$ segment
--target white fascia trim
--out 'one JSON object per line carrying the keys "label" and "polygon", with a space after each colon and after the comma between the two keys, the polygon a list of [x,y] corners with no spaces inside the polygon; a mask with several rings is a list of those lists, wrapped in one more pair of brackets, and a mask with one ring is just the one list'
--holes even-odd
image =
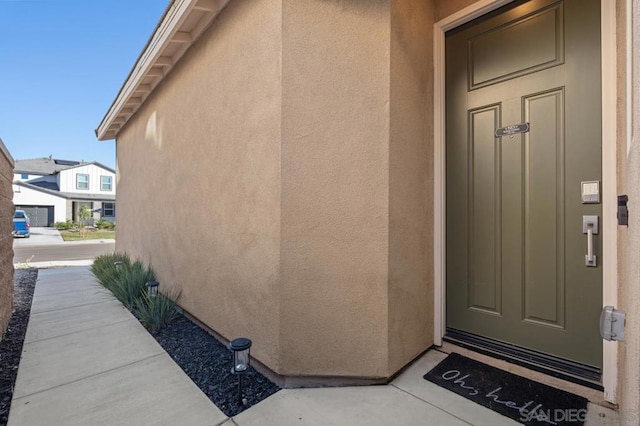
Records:
{"label": "white fascia trim", "polygon": [[[111,106],[96,130],[96,135],[99,140],[105,140],[114,139],[117,133],[144,102],[146,98],[165,77],[173,66],[217,16],[230,0],[175,0],[159,24],[147,46],[140,56]],[[178,34],[182,26],[193,10],[207,11],[202,20],[208,20],[193,31],[198,32],[187,39],[182,33]],[[169,44],[177,39],[185,44],[181,52],[168,63],[163,54]],[[164,73],[151,85],[143,85],[142,81],[147,77],[154,66],[160,66],[164,67]],[[113,124],[117,126],[117,130],[112,129]],[[135,96],[136,102],[130,102]]]}

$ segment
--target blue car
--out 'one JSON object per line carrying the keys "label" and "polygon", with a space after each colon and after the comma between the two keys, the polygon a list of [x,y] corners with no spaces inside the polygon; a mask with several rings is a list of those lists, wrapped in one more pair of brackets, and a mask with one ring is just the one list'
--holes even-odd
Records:
{"label": "blue car", "polygon": [[11,234],[15,237],[21,236],[27,238],[30,236],[30,220],[28,216],[24,210],[16,210],[14,214],[13,221],[13,225],[14,229]]}

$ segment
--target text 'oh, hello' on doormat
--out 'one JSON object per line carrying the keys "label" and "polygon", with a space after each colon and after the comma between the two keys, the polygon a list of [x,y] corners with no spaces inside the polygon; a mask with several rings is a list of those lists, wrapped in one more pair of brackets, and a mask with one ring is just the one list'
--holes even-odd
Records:
{"label": "text 'oh, hello' on doormat", "polygon": [[504,371],[452,352],[448,357],[425,375],[425,379],[525,425],[583,425],[586,417],[587,407],[587,399]]}

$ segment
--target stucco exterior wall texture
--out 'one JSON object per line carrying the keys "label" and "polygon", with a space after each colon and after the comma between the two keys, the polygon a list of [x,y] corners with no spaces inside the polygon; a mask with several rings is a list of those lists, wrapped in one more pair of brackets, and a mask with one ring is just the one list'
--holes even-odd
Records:
{"label": "stucco exterior wall texture", "polygon": [[477,2],[479,0],[436,0],[435,15],[435,22],[439,21]]}
{"label": "stucco exterior wall texture", "polygon": [[433,343],[433,218],[433,87],[433,4],[423,0],[395,0],[391,2],[390,121],[389,160],[389,266],[388,289],[389,324],[388,329],[389,361],[389,372],[395,372]]}
{"label": "stucco exterior wall texture", "polygon": [[119,135],[117,142],[118,227],[116,248],[153,265],[163,288],[181,289],[179,305],[228,339],[248,335],[254,342],[251,354],[277,371],[279,350],[280,186],[280,133],[281,111],[280,54],[281,8],[279,2],[272,0],[231,1],[216,22],[190,50]]}
{"label": "stucco exterior wall texture", "polygon": [[180,304],[199,320],[228,339],[243,335],[253,339],[252,355],[276,373],[289,377],[387,378],[432,345],[432,288],[431,197],[432,177],[429,112],[431,84],[431,13],[419,0],[340,1],[252,0],[230,3],[117,137],[118,223],[116,248],[153,265],[163,286],[182,290]]}
{"label": "stucco exterior wall texture", "polygon": [[280,333],[282,348],[282,373],[289,375],[344,375],[384,377],[387,373],[387,338],[388,318],[387,295],[388,269],[389,47],[389,2],[385,0],[336,2],[285,0],[283,4],[283,45],[282,214],[282,293]]}
{"label": "stucco exterior wall texture", "polygon": [[11,235],[13,228],[13,215],[14,211],[13,198],[13,188],[12,184],[13,176],[14,160],[0,139],[0,339],[4,336],[13,308],[13,277],[14,273],[13,260],[13,238]]}

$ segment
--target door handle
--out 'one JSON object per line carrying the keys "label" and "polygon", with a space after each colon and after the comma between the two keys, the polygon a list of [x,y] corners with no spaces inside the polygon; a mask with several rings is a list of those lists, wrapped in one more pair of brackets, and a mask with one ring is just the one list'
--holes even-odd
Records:
{"label": "door handle", "polygon": [[587,235],[587,253],[585,256],[585,265],[589,267],[597,267],[597,257],[594,253],[593,240],[593,235],[598,233],[599,229],[598,224],[598,216],[594,215],[584,215],[583,218],[583,233]]}
{"label": "door handle", "polygon": [[593,253],[593,227],[589,225],[587,235],[587,253],[585,261],[586,266],[596,266],[596,257]]}

